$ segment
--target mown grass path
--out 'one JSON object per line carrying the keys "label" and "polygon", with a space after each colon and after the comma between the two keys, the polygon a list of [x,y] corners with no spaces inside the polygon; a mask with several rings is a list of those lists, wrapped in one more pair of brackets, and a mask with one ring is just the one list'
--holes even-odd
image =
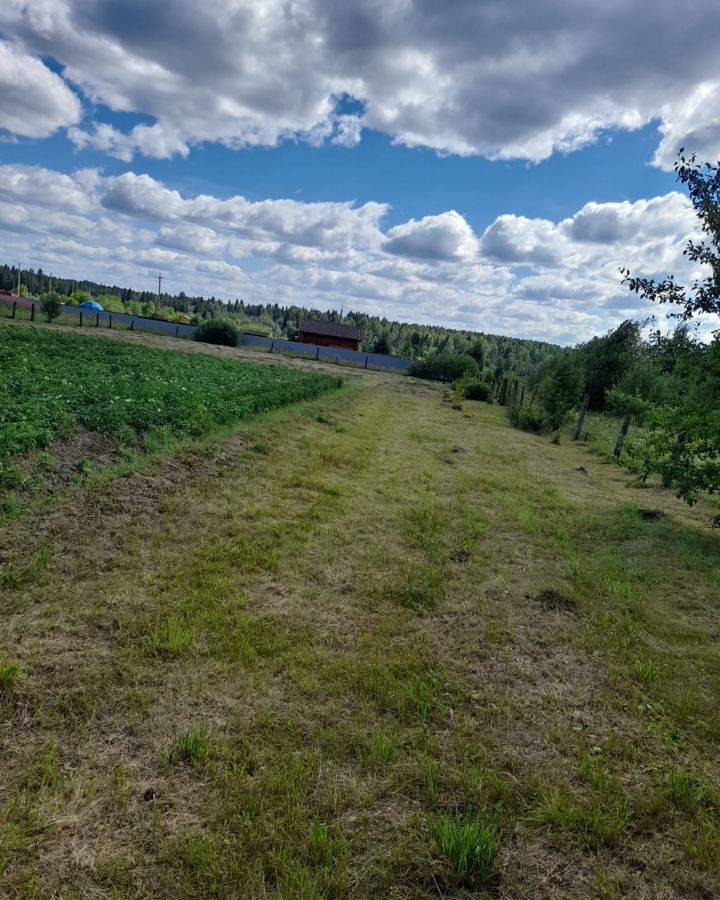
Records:
{"label": "mown grass path", "polygon": [[[439,390],[392,392],[385,383],[370,382],[276,414],[237,433],[125,478],[95,482],[55,498],[43,510],[2,525],[0,658],[19,669],[2,680],[0,835],[0,894],[23,897],[517,897],[711,897],[720,887],[719,712],[720,547],[701,510],[688,510],[664,491],[633,488],[626,474],[573,446],[559,446],[506,428],[501,410],[472,402],[455,412]],[[664,514],[645,521],[645,507]]]}

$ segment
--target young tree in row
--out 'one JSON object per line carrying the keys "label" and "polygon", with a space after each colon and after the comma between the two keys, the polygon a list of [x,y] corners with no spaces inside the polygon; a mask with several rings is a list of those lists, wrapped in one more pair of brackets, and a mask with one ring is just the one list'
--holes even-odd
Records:
{"label": "young tree in row", "polygon": [[[698,347],[687,339],[687,333],[679,332],[671,345],[665,346],[667,366],[672,352],[672,370],[680,373],[684,389],[668,401],[652,404],[645,410],[650,436],[641,452],[644,475],[659,474],[666,485],[675,487],[677,494],[692,503],[700,489],[713,493],[720,490],[720,333],[716,332],[710,346]],[[688,240],[684,254],[706,272],[687,288],[677,283],[672,274],[661,281],[635,276],[623,269],[624,282],[630,290],[651,301],[678,307],[681,320],[688,320],[699,314],[720,314],[720,165],[698,165],[695,156],[686,157],[681,149],[675,168],[678,180],[687,188],[704,237],[700,242]]]}

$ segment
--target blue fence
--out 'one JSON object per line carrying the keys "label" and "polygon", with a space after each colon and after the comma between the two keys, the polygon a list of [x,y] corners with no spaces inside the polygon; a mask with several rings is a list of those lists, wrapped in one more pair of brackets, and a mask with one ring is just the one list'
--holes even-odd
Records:
{"label": "blue fence", "polygon": [[[275,339],[242,333],[239,341],[240,345],[263,347],[272,352],[297,354],[310,359],[347,363],[364,368],[377,368],[405,370],[412,364],[412,360],[380,354],[368,353],[281,339]],[[101,312],[72,306],[62,305],[62,313],[76,316],[84,324],[112,328],[113,324],[119,324],[129,329],[165,335],[193,339],[195,330],[194,326],[158,320],[122,313]],[[33,318],[42,315],[39,302],[20,298],[16,301],[1,297],[6,303],[32,309]]]}
{"label": "blue fence", "polygon": [[178,337],[192,338],[194,334],[194,326],[181,324],[120,313],[104,311],[100,312],[93,310],[70,306],[62,306],[62,313],[77,316],[83,323],[101,325],[111,328],[113,324],[119,324],[130,329]]}

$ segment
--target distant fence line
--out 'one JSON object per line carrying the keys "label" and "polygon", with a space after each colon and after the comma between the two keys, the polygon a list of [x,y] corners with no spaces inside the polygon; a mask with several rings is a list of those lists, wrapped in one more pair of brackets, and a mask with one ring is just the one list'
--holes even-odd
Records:
{"label": "distant fence line", "polygon": [[[412,364],[412,360],[404,358],[319,345],[282,339],[276,339],[241,333],[239,341],[240,345],[266,348],[271,352],[297,354],[309,359],[348,363],[360,367],[405,370]],[[195,326],[166,321],[151,319],[130,314],[100,311],[72,306],[63,305],[60,313],[77,316],[81,323],[112,328],[115,323],[129,329],[183,338],[194,339]],[[2,301],[13,307],[13,317],[17,307],[30,309],[32,319],[42,314],[40,302],[27,299],[1,297]]]}
{"label": "distant fence line", "polygon": [[268,338],[242,333],[240,342],[242,345],[267,347],[270,351],[299,354],[312,359],[348,362],[360,367],[387,368],[405,370],[412,364],[412,360],[399,357],[350,350],[344,348],[330,347],[290,340]]}

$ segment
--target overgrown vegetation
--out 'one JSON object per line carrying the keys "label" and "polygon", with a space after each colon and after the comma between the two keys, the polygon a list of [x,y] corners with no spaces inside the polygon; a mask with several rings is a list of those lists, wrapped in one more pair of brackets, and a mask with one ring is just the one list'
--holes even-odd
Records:
{"label": "overgrown vegetation", "polygon": [[49,323],[60,314],[63,301],[63,298],[58,294],[54,292],[49,292],[41,296],[41,309],[46,316]]}
{"label": "overgrown vegetation", "polygon": [[469,400],[482,401],[487,401],[491,399],[491,391],[488,385],[481,381],[471,378],[463,381],[463,389],[464,397]]}

